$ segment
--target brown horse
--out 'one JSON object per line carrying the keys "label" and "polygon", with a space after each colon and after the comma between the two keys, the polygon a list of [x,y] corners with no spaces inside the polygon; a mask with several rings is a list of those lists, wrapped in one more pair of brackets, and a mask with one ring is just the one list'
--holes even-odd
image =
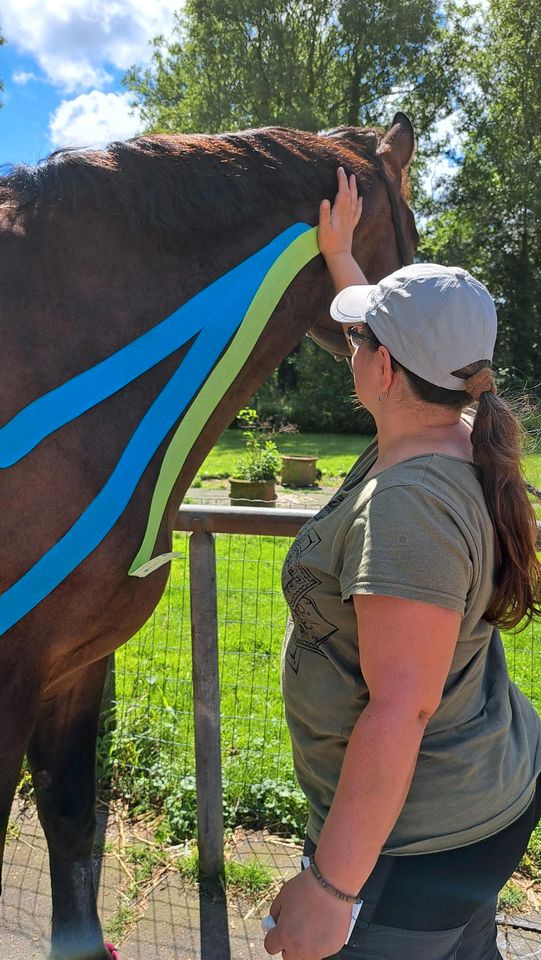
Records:
{"label": "brown horse", "polygon": [[[153,136],[115,144],[103,151],[61,151],[37,168],[17,168],[0,180],[0,327],[2,342],[1,434],[8,438],[1,472],[0,602],[15,595],[32,570],[39,586],[49,577],[45,564],[82,515],[88,516],[143,421],[182,365],[204,333],[195,335],[89,407],[84,402],[87,381],[83,377],[80,405],[68,410],[69,394],[58,390],[114,356],[296,223],[316,225],[320,199],[334,195],[338,164],[356,175],[365,210],[354,240],[354,251],[371,283],[412,259],[417,237],[407,198],[407,169],[415,145],[410,120],[398,113],[388,133],[346,127],[320,135],[275,128],[221,136]],[[165,566],[143,579],[128,575],[144,534],[153,495],[170,442],[185,413],[179,408],[115,519],[85,557],[9,620],[0,637],[0,849],[24,753],[29,757],[40,817],[49,845],[53,901],[52,949],[55,960],[107,960],[92,882],[91,852],[94,832],[94,770],[96,731],[107,655],[133,635],[148,618],[160,598],[168,574]],[[197,468],[238,409],[308,330],[332,352],[347,354],[344,338],[326,317],[332,291],[322,257],[314,257],[287,287],[243,364],[193,442],[170,492],[152,544],[154,555],[169,550],[175,512]],[[56,424],[42,431],[43,398],[60,397]],[[24,417],[31,419],[38,433],[15,455]],[[228,318],[221,294],[211,312],[216,331]]]}

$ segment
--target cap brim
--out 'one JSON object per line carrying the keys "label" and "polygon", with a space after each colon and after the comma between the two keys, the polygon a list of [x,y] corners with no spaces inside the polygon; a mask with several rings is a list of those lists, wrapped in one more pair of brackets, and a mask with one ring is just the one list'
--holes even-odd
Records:
{"label": "cap brim", "polygon": [[375,285],[356,285],[345,288],[336,295],[331,304],[330,309],[331,317],[338,322],[345,324],[353,324],[363,321],[367,311],[370,307],[368,302],[371,295],[375,288]]}

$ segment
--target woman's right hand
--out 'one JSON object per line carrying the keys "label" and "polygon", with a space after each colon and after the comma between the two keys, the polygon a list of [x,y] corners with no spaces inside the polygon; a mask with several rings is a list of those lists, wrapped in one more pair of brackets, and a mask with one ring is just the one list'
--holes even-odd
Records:
{"label": "woman's right hand", "polygon": [[356,178],[352,174],[348,180],[343,168],[339,167],[337,172],[338,192],[332,207],[328,200],[323,200],[320,206],[318,241],[320,251],[324,257],[337,293],[348,286],[356,284],[367,284],[367,279],[351,253],[353,233],[362,216],[362,198],[358,196]]}
{"label": "woman's right hand", "polygon": [[339,167],[337,171],[338,191],[331,208],[330,200],[322,200],[320,207],[318,242],[320,251],[327,261],[336,255],[351,254],[353,231],[361,219],[362,211],[362,197],[358,197],[356,177],[352,174],[349,178],[349,182],[343,167]]}

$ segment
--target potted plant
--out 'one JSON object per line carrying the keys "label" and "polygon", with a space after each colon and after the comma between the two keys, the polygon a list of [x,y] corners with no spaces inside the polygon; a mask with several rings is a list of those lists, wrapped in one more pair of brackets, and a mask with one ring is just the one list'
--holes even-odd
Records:
{"label": "potted plant", "polygon": [[249,407],[239,411],[237,419],[244,428],[243,433],[246,449],[245,455],[238,461],[236,477],[230,479],[230,500],[232,505],[238,506],[255,505],[273,506],[276,499],[275,487],[276,475],[279,471],[281,460],[275,443],[267,427],[258,420],[257,412]]}
{"label": "potted plant", "polygon": [[299,487],[315,486],[318,478],[317,461],[319,456],[295,455],[282,455],[281,481],[282,485],[294,488]]}

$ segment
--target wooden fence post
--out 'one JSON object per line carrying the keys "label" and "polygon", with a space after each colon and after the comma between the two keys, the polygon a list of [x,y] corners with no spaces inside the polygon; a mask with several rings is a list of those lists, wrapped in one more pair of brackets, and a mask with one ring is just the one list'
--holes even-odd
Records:
{"label": "wooden fence post", "polygon": [[198,827],[199,864],[201,874],[214,879],[224,874],[224,836],[222,795],[218,643],[215,542],[213,534],[200,528],[190,536],[190,585],[192,640],[192,666],[194,697],[194,718]]}

